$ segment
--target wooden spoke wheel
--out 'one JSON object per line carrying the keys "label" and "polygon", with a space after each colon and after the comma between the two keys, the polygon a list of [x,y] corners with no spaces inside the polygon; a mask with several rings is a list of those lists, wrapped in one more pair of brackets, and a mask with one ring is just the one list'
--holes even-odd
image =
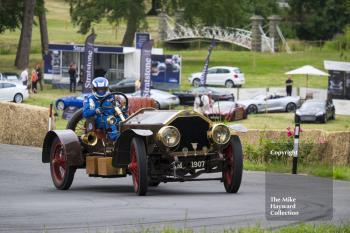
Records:
{"label": "wooden spoke wheel", "polygon": [[128,168],[132,176],[133,184],[135,193],[139,195],[140,196],[145,196],[148,188],[147,163],[147,156],[144,142],[141,138],[135,137],[134,137],[131,142],[130,153],[130,162],[128,166]]}
{"label": "wooden spoke wheel", "polygon": [[58,137],[56,137],[53,142],[51,147],[50,160],[50,166],[51,176],[54,184],[57,189],[61,190],[65,190],[69,189],[73,181],[75,172],[76,171],[76,167],[69,166],[67,162],[67,154],[66,154],[62,143]]}
{"label": "wooden spoke wheel", "polygon": [[243,165],[243,155],[242,148],[240,140],[238,136],[232,136],[228,145],[224,150],[224,154],[225,162],[222,173],[224,185],[225,188],[227,193],[237,193],[240,187],[242,177]]}

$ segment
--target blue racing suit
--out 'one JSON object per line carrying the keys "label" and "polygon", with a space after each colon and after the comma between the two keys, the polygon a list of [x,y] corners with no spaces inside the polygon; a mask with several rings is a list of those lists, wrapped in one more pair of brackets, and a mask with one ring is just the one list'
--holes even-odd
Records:
{"label": "blue racing suit", "polygon": [[[116,116],[114,107],[113,102],[115,102],[114,96],[112,95],[110,96],[104,101],[103,106],[100,106],[100,100],[96,97],[93,95],[89,95],[91,96],[85,97],[83,105],[83,117],[86,118],[92,117],[96,116],[96,122],[95,120],[96,126],[96,128],[101,129],[106,129],[107,137],[112,141],[116,141],[119,135],[118,127],[117,126],[121,120],[119,116]],[[115,124],[108,124],[107,119],[110,116],[115,116],[116,118],[117,123]],[[100,114],[96,113],[97,109],[101,112]]]}

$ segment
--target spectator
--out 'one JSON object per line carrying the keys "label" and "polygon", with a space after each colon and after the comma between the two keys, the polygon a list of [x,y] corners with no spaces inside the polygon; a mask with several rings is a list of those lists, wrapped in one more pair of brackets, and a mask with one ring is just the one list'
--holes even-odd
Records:
{"label": "spectator", "polygon": [[292,81],[291,76],[288,76],[288,78],[285,83],[286,85],[286,90],[287,96],[291,96],[292,95],[292,91],[293,79]]}
{"label": "spectator", "polygon": [[35,68],[37,75],[38,79],[37,83],[41,84],[40,85],[40,90],[43,91],[42,76],[42,71],[39,63],[38,63]]}
{"label": "spectator", "polygon": [[211,97],[211,93],[210,92],[207,94],[202,95],[201,99],[203,103],[202,109],[202,113],[210,111],[210,110],[212,106],[213,101]]}
{"label": "spectator", "polygon": [[84,81],[83,82],[84,78],[84,73],[83,66],[81,66],[79,76],[78,85],[83,85]]}
{"label": "spectator", "polygon": [[72,62],[70,65],[68,73],[69,73],[70,81],[70,92],[75,92],[76,90],[76,67],[75,63]]}
{"label": "spectator", "polygon": [[203,102],[202,101],[202,96],[198,94],[196,94],[194,102],[194,106],[193,107],[194,111],[201,113],[202,113]]}
{"label": "spectator", "polygon": [[31,73],[32,89],[33,93],[37,93],[37,89],[38,77],[36,70],[37,69],[33,69]]}
{"label": "spectator", "polygon": [[21,76],[21,80],[24,86],[27,86],[28,84],[28,68],[26,68],[22,71]]}

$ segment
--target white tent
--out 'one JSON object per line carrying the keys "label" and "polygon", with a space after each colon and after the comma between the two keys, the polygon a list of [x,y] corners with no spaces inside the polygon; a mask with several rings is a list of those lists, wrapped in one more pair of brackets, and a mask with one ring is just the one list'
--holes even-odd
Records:
{"label": "white tent", "polygon": [[329,76],[329,74],[310,65],[306,65],[299,68],[286,72],[285,74],[290,75],[306,75],[306,89],[308,86],[308,77],[309,75],[318,76]]}

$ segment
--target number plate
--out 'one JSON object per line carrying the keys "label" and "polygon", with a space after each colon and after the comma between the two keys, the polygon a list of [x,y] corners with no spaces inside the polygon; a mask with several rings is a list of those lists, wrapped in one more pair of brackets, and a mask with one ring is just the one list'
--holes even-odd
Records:
{"label": "number plate", "polygon": [[205,167],[205,165],[206,161],[202,160],[199,160],[195,161],[191,161],[189,162],[189,166],[194,169],[206,168]]}

